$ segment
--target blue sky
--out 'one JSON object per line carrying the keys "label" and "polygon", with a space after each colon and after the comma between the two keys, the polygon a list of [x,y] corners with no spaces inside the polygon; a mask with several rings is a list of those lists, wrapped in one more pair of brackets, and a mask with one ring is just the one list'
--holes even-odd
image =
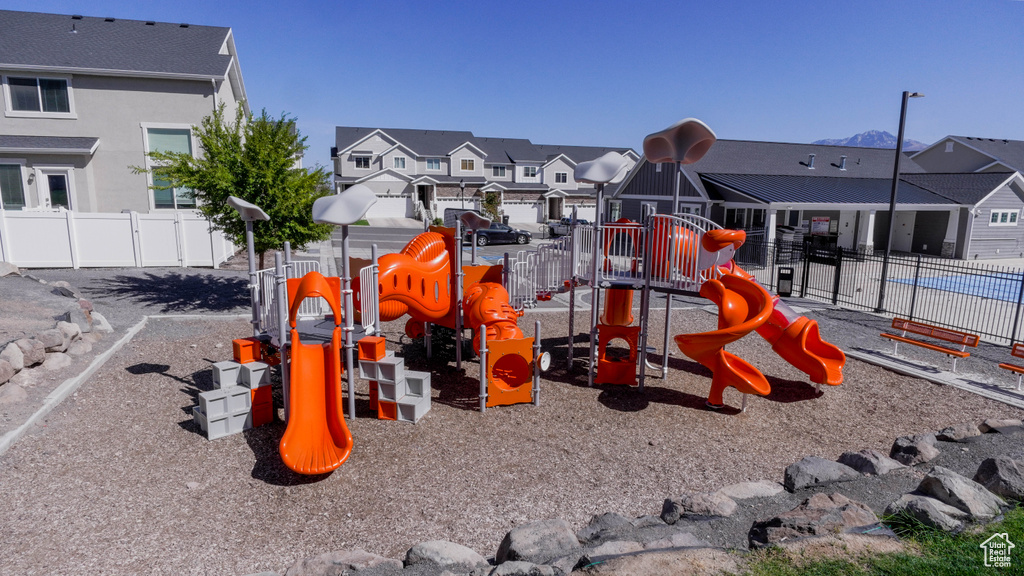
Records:
{"label": "blue sky", "polygon": [[335,125],[466,130],[478,135],[530,138],[534,143],[641,147],[643,137],[688,116],[706,121],[720,138],[801,142],[844,137],[872,129],[897,132],[901,91],[922,91],[927,98],[911,100],[906,137],[930,143],[948,134],[1024,140],[1024,41],[1019,27],[1024,20],[1024,0],[739,1],[545,1],[294,1],[277,3],[230,0],[121,1],[0,0],[0,8],[233,27],[251,107],[296,116],[309,145],[305,165],[328,164]]}

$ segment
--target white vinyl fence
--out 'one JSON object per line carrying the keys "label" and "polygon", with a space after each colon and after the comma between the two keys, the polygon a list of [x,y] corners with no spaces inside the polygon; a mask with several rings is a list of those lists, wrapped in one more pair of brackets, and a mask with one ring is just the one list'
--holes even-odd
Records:
{"label": "white vinyl fence", "polygon": [[0,210],[0,259],[23,268],[44,268],[194,266],[216,268],[234,253],[234,245],[218,231],[210,232],[208,221],[196,212],[183,212],[141,214],[136,212],[116,213],[77,213],[69,211],[10,211]]}

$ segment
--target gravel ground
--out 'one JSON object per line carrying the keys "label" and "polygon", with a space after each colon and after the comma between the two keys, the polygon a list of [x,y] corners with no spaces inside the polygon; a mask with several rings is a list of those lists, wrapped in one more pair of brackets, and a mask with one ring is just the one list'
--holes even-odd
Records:
{"label": "gravel ground", "polygon": [[[407,367],[434,373],[434,406],[418,426],[377,420],[369,413],[364,381],[356,401],[361,416],[350,424],[356,445],[349,460],[333,474],[315,478],[294,475],[281,464],[276,449],[284,427],[278,423],[212,442],[198,433],[189,416],[198,392],[212,387],[209,364],[230,357],[230,340],[248,333],[245,320],[154,320],[30,435],[0,458],[0,518],[5,544],[0,550],[0,572],[23,574],[244,574],[267,570],[283,571],[297,559],[327,551],[358,548],[396,558],[420,540],[445,539],[466,544],[489,558],[509,528],[533,520],[560,516],[580,528],[595,514],[613,510],[631,516],[659,513],[663,498],[747,480],[781,480],[784,466],[808,454],[836,459],[842,451],[871,448],[887,451],[896,436],[939,429],[953,423],[996,417],[1022,418],[1024,412],[965,392],[898,375],[855,360],[847,363],[845,384],[817,395],[804,376],[775,355],[763,340],[753,335],[729,347],[766,373],[774,390],[768,398],[753,398],[741,414],[737,392],[726,391],[727,408],[714,413],[703,406],[710,382],[708,370],[676,354],[668,380],[649,377],[646,393],[615,387],[587,387],[584,371],[564,374],[565,340],[567,313],[527,313],[521,326],[541,318],[555,367],[542,382],[541,405],[504,407],[476,413],[476,363],[467,363],[468,378],[441,362],[427,363],[417,345],[403,350],[399,321],[391,325],[388,346],[406,357]],[[673,333],[714,330],[716,317],[699,308],[674,314]],[[822,325],[826,338],[843,335],[844,323]],[[586,339],[580,335],[576,345],[579,368],[585,365]],[[661,335],[660,313],[653,315],[652,334]],[[577,314],[576,327],[586,326],[587,311]]]}

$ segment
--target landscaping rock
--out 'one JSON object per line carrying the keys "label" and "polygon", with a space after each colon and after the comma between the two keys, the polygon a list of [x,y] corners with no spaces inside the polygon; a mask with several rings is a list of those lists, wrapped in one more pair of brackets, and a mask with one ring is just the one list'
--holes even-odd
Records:
{"label": "landscaping rock", "polygon": [[0,384],[3,384],[9,381],[17,372],[9,362],[0,358]]}
{"label": "landscaping rock", "polygon": [[931,497],[970,514],[972,520],[988,520],[998,515],[1006,506],[1006,502],[997,496],[987,491],[982,485],[941,466],[935,466],[921,482],[917,488],[917,492]]}
{"label": "landscaping rock", "polygon": [[31,339],[21,339],[14,342],[19,348],[23,354],[23,363],[24,367],[31,367],[40,364],[45,361],[45,346],[38,340],[33,338]]}
{"label": "landscaping rock", "polygon": [[997,433],[1002,431],[1005,429],[1011,429],[1013,432],[1019,430],[1024,424],[1021,419],[987,419],[979,426],[979,430],[983,433]]}
{"label": "landscaping rock", "polygon": [[663,526],[667,524],[659,517],[651,515],[643,515],[630,522],[635,528],[640,529],[657,526]]}
{"label": "landscaping rock", "polygon": [[10,382],[0,387],[0,405],[7,405],[19,403],[27,399],[27,392],[20,385]]}
{"label": "landscaping rock", "polygon": [[953,442],[962,442],[969,438],[980,436],[981,432],[977,424],[970,423],[963,423],[947,427],[940,431],[936,436],[937,440]]}
{"label": "landscaping rock", "polygon": [[92,350],[92,344],[84,339],[79,339],[74,342],[68,347],[67,354],[74,356],[79,356],[87,353]]}
{"label": "landscaping rock", "polygon": [[53,294],[80,299],[80,296],[77,291],[67,281],[57,281],[50,284],[54,287],[51,291]]}
{"label": "landscaping rock", "polygon": [[808,456],[786,468],[784,482],[785,489],[791,492],[804,488],[824,485],[836,482],[851,480],[858,478],[860,474],[849,466],[833,461],[818,457]]}
{"label": "landscaping rock", "polygon": [[350,550],[352,551],[332,552],[323,554],[298,561],[287,570],[285,576],[334,576],[343,574],[347,572],[362,570],[382,565],[399,570],[403,568],[402,562],[396,559],[387,558],[366,552],[362,550]]}
{"label": "landscaping rock", "polygon": [[6,345],[2,351],[0,351],[0,359],[9,362],[12,367],[16,372],[21,371],[24,367],[24,355],[19,346],[12,342]]}
{"label": "landscaping rock", "polygon": [[871,475],[883,475],[895,469],[904,468],[904,465],[876,450],[870,449],[866,449],[858,452],[845,452],[839,457],[838,462],[852,468],[862,474]]}
{"label": "landscaping rock", "polygon": [[589,544],[601,538],[602,535],[608,534],[613,532],[617,529],[628,527],[632,527],[632,521],[628,518],[620,514],[611,512],[594,516],[588,525],[577,532],[576,536],[579,541],[584,544]]}
{"label": "landscaping rock", "polygon": [[93,332],[108,333],[113,332],[113,329],[103,315],[96,311],[91,311],[92,325]]}
{"label": "landscaping rock", "polygon": [[973,480],[983,486],[989,491],[998,496],[1009,499],[1024,501],[1024,462],[1014,460],[1005,456],[986,459],[980,465]]}
{"label": "landscaping rock", "polygon": [[664,503],[661,518],[666,524],[674,524],[682,516],[690,517],[706,518],[715,517],[728,517],[736,510],[737,506],[735,502],[727,496],[717,493],[697,493],[683,496],[678,499],[667,499]]}
{"label": "landscaping rock", "polygon": [[637,542],[631,541],[616,540],[607,542],[586,551],[583,555],[579,562],[580,565],[588,565],[593,563],[606,561],[612,558],[637,552],[644,549],[643,545]]}
{"label": "landscaping rock", "polygon": [[43,343],[46,352],[64,352],[69,344],[63,333],[56,328],[40,331],[36,336],[36,339]]}
{"label": "landscaping rock", "polygon": [[0,277],[4,277],[10,275],[20,275],[20,270],[17,266],[12,264],[8,262],[0,262]]}
{"label": "landscaping rock", "polygon": [[513,529],[507,533],[499,546],[495,559],[499,563],[514,560],[532,562],[536,564],[548,564],[558,559],[574,554],[579,556],[580,544],[567,521],[559,519],[550,519],[530,523]]}
{"label": "landscaping rock", "polygon": [[48,371],[56,371],[71,365],[73,361],[71,357],[67,354],[62,352],[46,353],[46,359],[41,367]]}
{"label": "landscaping rock", "polygon": [[58,317],[59,321],[71,323],[77,325],[81,334],[87,333],[91,332],[92,328],[91,326],[92,322],[91,318],[88,312],[79,308],[73,308]]}
{"label": "landscaping rock", "polygon": [[545,565],[538,565],[533,563],[520,561],[508,561],[497,566],[490,572],[489,576],[559,576],[554,567]]}
{"label": "landscaping rock", "polygon": [[806,536],[832,534],[878,522],[878,518],[867,505],[849,499],[838,493],[829,495],[821,493],[812,496],[792,510],[770,519],[755,522],[749,532],[748,536],[750,547],[755,548],[770,546],[783,541]]}
{"label": "landscaping rock", "polygon": [[65,337],[69,344],[74,342],[82,337],[82,329],[76,324],[71,322],[59,321],[56,327]]}
{"label": "landscaping rock", "polygon": [[745,482],[730,485],[720,489],[716,492],[735,500],[739,500],[774,496],[785,489],[780,483],[767,480],[761,480],[762,481]]}
{"label": "landscaping rock", "polygon": [[969,521],[969,514],[933,498],[913,493],[903,495],[885,509],[885,514],[889,516],[905,515],[915,519],[927,526],[954,533],[959,533],[963,529],[965,521]]}
{"label": "landscaping rock", "polygon": [[669,548],[692,547],[709,547],[709,544],[700,539],[689,532],[678,532],[668,537],[657,540],[644,544],[644,550],[653,550]]}
{"label": "landscaping rock", "polygon": [[468,547],[448,541],[436,540],[417,544],[407,551],[404,563],[405,567],[419,564],[428,563],[447,568],[470,570],[482,564],[487,564],[486,559]]}
{"label": "landscaping rock", "polygon": [[905,436],[900,437],[895,440],[890,452],[890,457],[903,464],[910,466],[930,461],[940,455],[941,452],[934,446],[935,440],[935,436],[931,434],[919,434],[921,435]]}
{"label": "landscaping rock", "polygon": [[583,569],[579,572],[584,575],[633,576],[662,575],[683,576],[717,576],[723,573],[734,574],[740,572],[741,562],[739,557],[724,550],[712,548],[685,548],[622,556]]}

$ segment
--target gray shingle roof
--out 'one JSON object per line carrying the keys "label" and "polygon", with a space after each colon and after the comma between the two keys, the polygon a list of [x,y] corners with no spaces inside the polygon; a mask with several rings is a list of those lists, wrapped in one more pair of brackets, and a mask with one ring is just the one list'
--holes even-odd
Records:
{"label": "gray shingle roof", "polygon": [[26,136],[22,135],[0,135],[0,152],[37,151],[41,153],[61,151],[65,153],[78,154],[89,154],[98,141],[98,138],[82,137]]}
{"label": "gray shingle roof", "polygon": [[610,151],[614,151],[623,154],[633,149],[629,148],[602,147],[582,146],[549,145],[536,145],[536,148],[542,152],[545,157],[545,161],[550,160],[556,157],[560,154],[563,154],[578,164],[578,163],[595,159],[605,154]]}
{"label": "gray shingle roof", "polygon": [[997,139],[957,136],[951,137],[994,157],[1015,170],[1024,172],[1024,141],[1016,140]]}
{"label": "gray shingle roof", "polygon": [[938,173],[901,175],[901,179],[920,187],[964,205],[972,205],[976,204],[992,192],[998,186],[1008,179],[1012,173]]}
{"label": "gray shingle roof", "polygon": [[[831,204],[875,204],[888,205],[891,193],[892,178],[845,178],[809,176],[739,174],[702,174],[701,178],[712,197],[716,196],[716,187],[722,185],[742,192],[766,203]],[[897,194],[899,204],[955,204],[951,200],[901,179]]]}
{"label": "gray shingle roof", "polygon": [[380,130],[418,154],[425,156],[444,156],[459,146],[474,138],[471,132],[465,131],[452,131],[380,128],[358,127],[347,127],[337,126],[336,131],[336,145],[339,150],[343,150],[376,131]]}
{"label": "gray shingle roof", "polygon": [[486,163],[513,163],[536,162],[540,163],[546,161],[543,153],[539,151],[535,145],[527,139],[483,137],[478,137],[473,140],[479,147],[487,152]]}
{"label": "gray shingle roof", "polygon": [[227,73],[232,57],[219,52],[230,32],[230,28],[155,22],[150,24],[145,21],[88,17],[78,19],[65,15],[0,10],[0,67],[38,67],[42,69],[106,71],[126,73],[181,75],[221,78]]}

